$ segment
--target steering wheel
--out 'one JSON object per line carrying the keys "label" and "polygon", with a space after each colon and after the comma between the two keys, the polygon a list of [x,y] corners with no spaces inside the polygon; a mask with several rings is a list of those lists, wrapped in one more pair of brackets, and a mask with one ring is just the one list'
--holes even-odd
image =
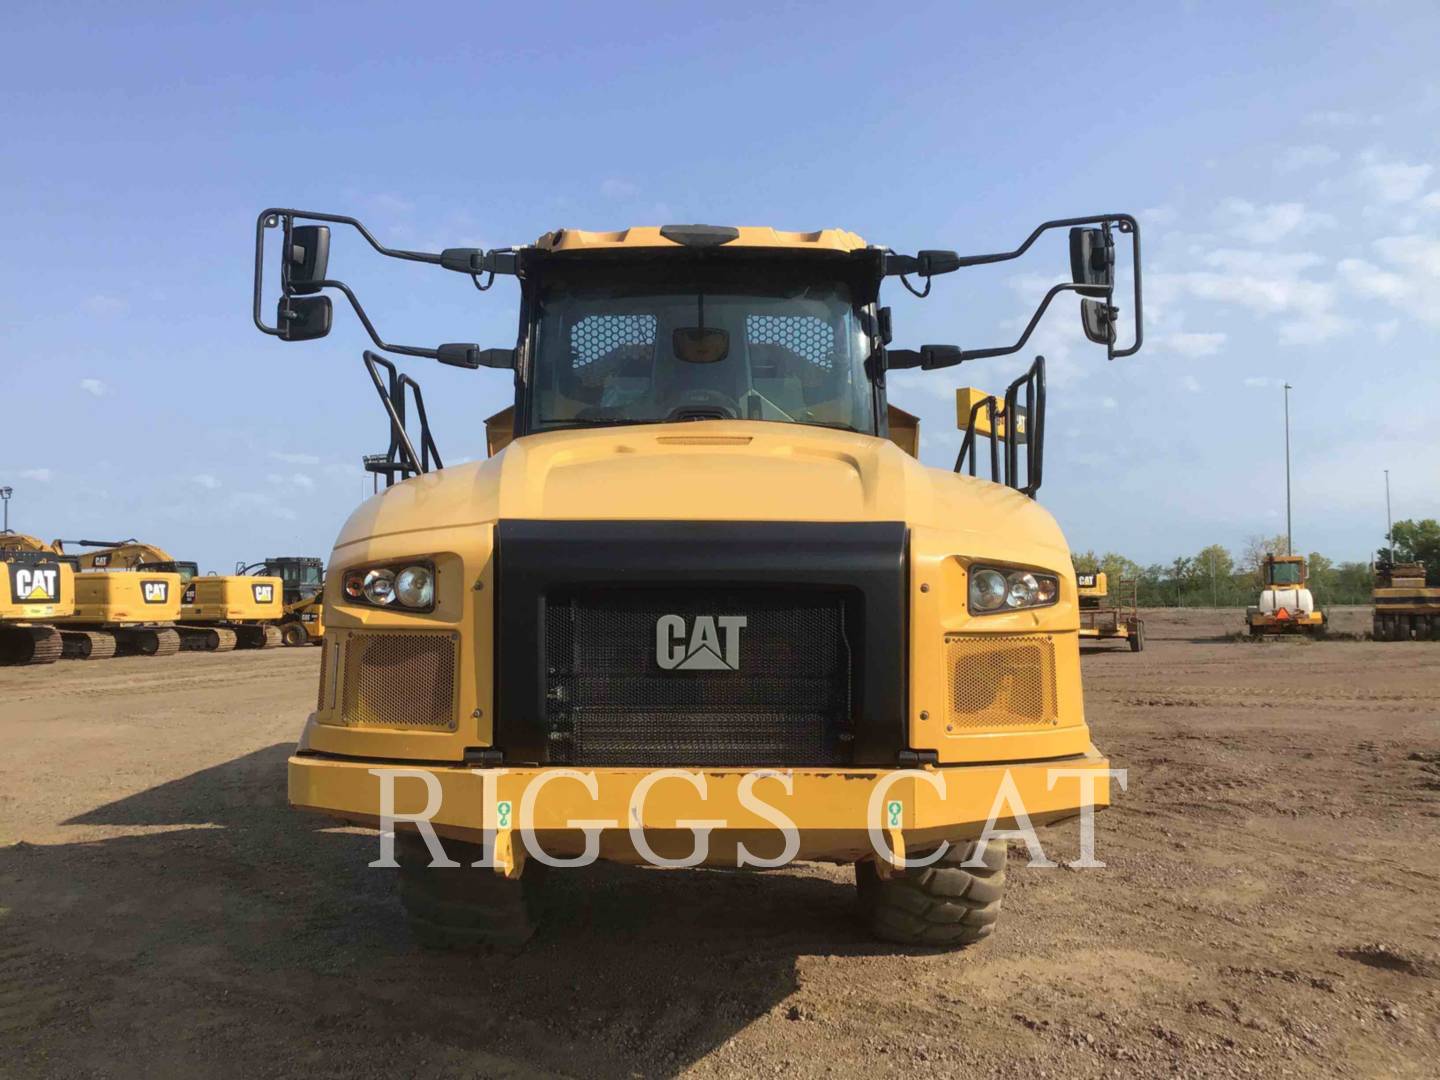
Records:
{"label": "steering wheel", "polygon": [[738,419],[740,415],[740,407],[736,399],[720,391],[703,388],[695,388],[683,392],[682,403],[671,409],[666,420],[707,419]]}

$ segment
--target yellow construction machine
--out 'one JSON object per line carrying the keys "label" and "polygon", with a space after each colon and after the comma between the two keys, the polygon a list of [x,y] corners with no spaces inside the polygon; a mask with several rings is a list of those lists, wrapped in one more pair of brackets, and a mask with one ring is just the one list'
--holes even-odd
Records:
{"label": "yellow construction machine", "polygon": [[1132,578],[1119,581],[1121,592],[1118,603],[1109,603],[1109,586],[1106,571],[1076,573],[1080,610],[1080,625],[1079,634],[1082,641],[1089,640],[1118,641],[1127,642],[1132,653],[1143,651],[1145,640],[1144,622],[1140,619],[1138,609],[1138,582]]}
{"label": "yellow construction machine", "polygon": [[0,665],[49,664],[60,658],[63,646],[61,632],[52,624],[55,618],[73,613],[75,606],[74,568],[49,546],[36,538],[6,530],[0,533]]}
{"label": "yellow construction machine", "polygon": [[281,644],[279,624],[284,615],[283,582],[277,577],[201,575],[195,562],[175,559],[166,550],[132,539],[117,541],[78,540],[56,542],[91,549],[75,555],[82,571],[121,571],[172,572],[181,578],[180,610],[175,628],[182,649],[201,651],[228,651],[237,648],[265,648]]}
{"label": "yellow construction machine", "polygon": [[1262,570],[1264,584],[1258,605],[1247,608],[1247,628],[1252,637],[1282,634],[1300,634],[1316,636],[1324,633],[1327,625],[1327,615],[1315,605],[1313,596],[1307,585],[1306,563],[1303,557],[1291,555],[1266,555]]}
{"label": "yellow construction machine", "polygon": [[1426,568],[1423,562],[1397,563],[1382,561],[1375,566],[1376,579],[1373,590],[1373,639],[1379,641],[1440,640],[1440,587],[1427,586]]}
{"label": "yellow construction machine", "polygon": [[236,575],[260,574],[278,578],[283,582],[284,609],[279,622],[279,631],[284,645],[293,646],[321,643],[324,635],[323,607],[324,563],[320,558],[311,556],[270,557],[262,562],[236,565]]}
{"label": "yellow construction machine", "polygon": [[[1015,250],[971,256],[941,249],[902,255],[835,228],[808,232],[697,225],[554,231],[516,250],[393,251],[351,217],[271,208],[256,221],[254,319],[260,330],[291,343],[330,333],[333,292],[353,307],[378,350],[467,368],[501,368],[515,383],[514,403],[488,424],[489,459],[444,469],[416,383],[375,351],[364,362],[389,420],[390,450],[366,462],[387,484],[342,527],[330,558],[318,703],[288,764],[293,806],[382,831],[381,866],[398,840],[400,897],[419,940],[448,947],[521,942],[532,932],[540,870],[602,859],[667,866],[779,866],[794,858],[854,864],[861,910],[875,935],[911,945],[962,947],[988,936],[998,917],[1006,874],[1005,843],[991,829],[1054,823],[1109,805],[1111,773],[1084,720],[1078,644],[1079,602],[1069,547],[1053,517],[1034,500],[1043,472],[1045,365],[1040,357],[998,397],[973,394],[954,471],[917,461],[918,423],[887,400],[890,371],[936,369],[1021,351],[1055,297],[1078,293],[1085,334],[1117,358],[1140,348],[1139,230],[1128,214],[1045,222]],[[330,226],[352,227],[379,254],[464,274],[483,291],[505,278],[518,282],[521,314],[515,348],[388,345],[348,285],[327,275]],[[1014,344],[894,348],[881,286],[894,277],[922,297],[941,274],[1018,258],[1054,230],[1069,230],[1072,280],[1051,287]],[[1117,346],[1116,248],[1133,256],[1133,344]],[[278,234],[280,298],[272,308],[264,297],[265,240]]]}
{"label": "yellow construction machine", "polygon": [[[73,612],[53,619],[62,636],[63,656],[72,659],[104,659],[120,653],[150,656],[168,656],[178,651],[182,640],[174,625],[181,608],[181,575],[172,571],[137,568],[127,573],[113,573],[103,569],[81,568],[74,575],[75,603]],[[63,542],[55,541],[54,548],[63,556]]]}

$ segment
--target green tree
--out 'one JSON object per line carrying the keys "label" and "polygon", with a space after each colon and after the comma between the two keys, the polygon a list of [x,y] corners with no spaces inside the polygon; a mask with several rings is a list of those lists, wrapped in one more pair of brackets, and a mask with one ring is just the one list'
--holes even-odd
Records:
{"label": "green tree", "polygon": [[1202,600],[1214,606],[1232,602],[1233,580],[1235,569],[1234,558],[1223,545],[1213,544],[1199,550],[1192,560],[1194,584],[1199,588]]}
{"label": "green tree", "polygon": [[[1396,562],[1424,562],[1426,566],[1427,585],[1440,585],[1440,523],[1433,519],[1425,519],[1420,521],[1408,520],[1393,523],[1392,536]],[[1388,546],[1377,553],[1377,558],[1384,559],[1389,556]]]}
{"label": "green tree", "polygon": [[1100,570],[1100,561],[1093,550],[1080,553],[1072,553],[1072,561],[1076,571],[1082,573],[1092,573]]}
{"label": "green tree", "polygon": [[1247,539],[1245,548],[1241,555],[1240,568],[1250,575],[1252,585],[1257,589],[1263,588],[1264,582],[1263,567],[1267,556],[1285,554],[1287,549],[1287,538],[1282,534],[1266,538],[1258,535],[1253,535]]}

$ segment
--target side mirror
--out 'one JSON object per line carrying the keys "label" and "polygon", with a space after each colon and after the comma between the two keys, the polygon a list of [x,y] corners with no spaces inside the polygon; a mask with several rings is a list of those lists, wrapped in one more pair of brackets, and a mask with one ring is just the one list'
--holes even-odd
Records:
{"label": "side mirror", "polygon": [[284,262],[285,279],[289,284],[291,293],[302,295],[317,292],[319,287],[313,283],[324,280],[327,274],[330,231],[327,225],[293,227],[290,231],[290,243]]}
{"label": "side mirror", "polygon": [[1114,286],[1115,249],[1113,239],[1108,228],[1077,227],[1070,230],[1070,247],[1072,279],[1076,284],[1094,286],[1108,290]]}
{"label": "side mirror", "polygon": [[276,317],[279,337],[284,341],[305,341],[325,337],[331,331],[332,317],[332,303],[328,296],[282,297],[278,300]]}
{"label": "side mirror", "polygon": [[1118,310],[1105,300],[1095,299],[1082,299],[1080,305],[1083,330],[1088,341],[1109,346],[1114,344],[1116,331],[1115,327]]}

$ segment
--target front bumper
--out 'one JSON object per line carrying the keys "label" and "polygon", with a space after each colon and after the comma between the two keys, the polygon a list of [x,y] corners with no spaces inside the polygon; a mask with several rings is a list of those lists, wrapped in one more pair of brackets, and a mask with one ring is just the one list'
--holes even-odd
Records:
{"label": "front bumper", "polygon": [[735,866],[740,844],[756,859],[776,858],[786,847],[779,816],[789,817],[799,844],[792,858],[847,863],[877,855],[875,835],[882,835],[894,861],[938,843],[977,838],[993,819],[993,828],[1015,828],[1023,811],[1033,825],[1049,824],[1110,805],[1109,761],[1091,746],[1086,754],[1045,761],[900,770],[868,768],[687,768],[683,769],[423,766],[298,753],[289,758],[288,783],[290,805],[360,825],[379,827],[384,784],[390,786],[395,816],[425,814],[440,836],[478,843],[495,841],[497,868],[514,873],[526,856],[518,831],[527,823],[546,854],[569,859],[586,851],[586,826],[598,835],[598,857],[619,862],[644,862],[630,830],[638,831],[652,852],[667,859],[685,859],[696,850],[696,828],[710,826],[704,865]]}

